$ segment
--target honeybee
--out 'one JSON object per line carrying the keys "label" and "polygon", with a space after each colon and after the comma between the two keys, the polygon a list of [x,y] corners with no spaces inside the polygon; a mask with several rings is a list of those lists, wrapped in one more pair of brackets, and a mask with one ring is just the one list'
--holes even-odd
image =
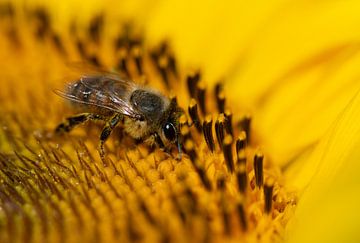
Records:
{"label": "honeybee", "polygon": [[58,95],[70,101],[74,105],[80,108],[84,113],[69,117],[55,128],[58,133],[71,131],[75,126],[90,120],[99,120],[105,123],[100,136],[99,150],[101,158],[105,157],[104,148],[104,144],[110,135],[112,131],[119,123],[123,123],[123,128],[127,134],[136,139],[146,140],[149,143],[157,143],[160,148],[169,151],[172,145],[176,144],[178,149],[179,157],[181,159],[181,150],[179,126],[179,118],[183,111],[177,104],[176,99],[169,99],[157,91],[140,85],[130,80],[123,79],[114,74],[95,75],[83,76],[78,80],[67,85],[64,91],[58,90],[54,90]]}

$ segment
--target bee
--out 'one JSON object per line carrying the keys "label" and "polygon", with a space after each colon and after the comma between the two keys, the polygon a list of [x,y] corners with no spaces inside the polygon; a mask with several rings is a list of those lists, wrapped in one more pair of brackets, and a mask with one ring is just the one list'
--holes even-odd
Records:
{"label": "bee", "polygon": [[102,130],[100,137],[99,152],[102,159],[105,155],[104,150],[104,144],[110,135],[112,131],[119,123],[123,123],[123,128],[127,134],[138,140],[144,140],[151,144],[155,143],[164,150],[169,151],[172,145],[176,144],[178,149],[179,158],[181,158],[181,150],[179,126],[179,118],[183,111],[177,104],[176,99],[169,99],[157,91],[141,85],[137,84],[131,80],[123,79],[114,74],[102,74],[98,75],[93,75],[83,76],[77,81],[67,84],[64,91],[59,90],[55,90],[55,93],[69,101],[84,112],[70,117],[57,126],[55,130],[58,133],[67,132],[71,131],[74,127],[90,120],[97,121],[103,121],[105,125]]}

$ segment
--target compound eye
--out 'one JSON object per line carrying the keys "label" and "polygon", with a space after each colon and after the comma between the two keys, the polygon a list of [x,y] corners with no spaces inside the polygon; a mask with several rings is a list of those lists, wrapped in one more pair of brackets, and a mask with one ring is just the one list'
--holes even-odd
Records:
{"label": "compound eye", "polygon": [[171,141],[171,142],[175,141],[176,137],[176,131],[175,127],[172,123],[168,122],[164,124],[163,130],[164,134],[167,140]]}

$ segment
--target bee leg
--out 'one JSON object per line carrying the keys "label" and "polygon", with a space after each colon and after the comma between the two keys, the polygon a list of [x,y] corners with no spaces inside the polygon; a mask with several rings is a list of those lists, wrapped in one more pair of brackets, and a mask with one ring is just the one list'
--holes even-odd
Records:
{"label": "bee leg", "polygon": [[123,115],[117,114],[112,117],[111,117],[109,121],[107,121],[101,133],[100,138],[99,151],[101,159],[104,160],[105,157],[104,146],[105,141],[107,140],[111,133],[114,128],[122,118],[122,116]]}
{"label": "bee leg", "polygon": [[56,133],[68,132],[72,130],[75,126],[85,122],[89,120],[104,120],[104,118],[102,116],[90,113],[83,113],[70,117],[66,118],[66,120],[62,123],[57,126],[55,130]]}

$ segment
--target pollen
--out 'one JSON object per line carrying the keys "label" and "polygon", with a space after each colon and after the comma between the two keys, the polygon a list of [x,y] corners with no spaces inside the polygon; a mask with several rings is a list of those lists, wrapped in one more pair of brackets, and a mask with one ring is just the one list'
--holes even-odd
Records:
{"label": "pollen", "polygon": [[[94,15],[85,26],[76,22],[76,16],[58,31],[55,19],[49,10],[35,6],[21,9],[10,3],[0,3],[0,46],[0,57],[3,61],[0,119],[0,242],[28,241],[33,242],[218,242],[226,241],[263,242],[280,242],[283,238],[284,229],[297,204],[297,193],[286,187],[281,170],[271,158],[271,152],[261,147],[261,139],[257,138],[251,122],[252,116],[241,110],[233,110],[224,90],[225,80],[210,87],[201,77],[201,71],[180,70],[170,42],[165,41],[155,46],[146,46],[146,39],[136,27],[128,24],[115,27],[104,15]],[[94,122],[77,127],[71,133],[56,135],[53,130],[61,119],[72,113],[72,109],[51,91],[67,82],[69,63],[84,65],[83,71],[74,71],[78,74],[108,70],[161,91],[168,96],[175,95],[176,101],[185,111],[180,120],[183,156],[179,159],[176,154],[177,150],[165,151],[129,137],[121,125],[116,128],[105,146],[106,158],[100,159],[97,147],[101,130]]]}

